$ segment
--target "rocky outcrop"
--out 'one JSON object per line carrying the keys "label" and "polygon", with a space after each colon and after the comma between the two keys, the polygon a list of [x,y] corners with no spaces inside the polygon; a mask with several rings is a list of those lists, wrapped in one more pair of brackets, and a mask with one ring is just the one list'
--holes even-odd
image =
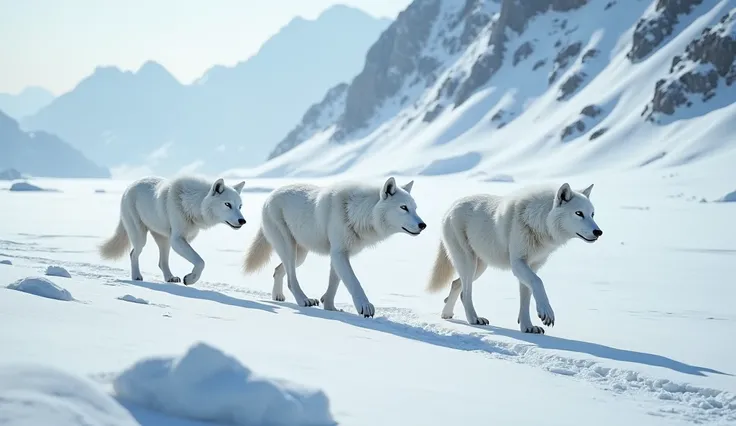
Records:
{"label": "rocky outcrop", "polygon": [[553,62],[553,68],[548,79],[548,84],[552,84],[556,79],[558,74],[568,67],[572,59],[577,58],[581,51],[582,46],[582,42],[576,42],[563,47],[565,48],[560,49]]}
{"label": "rocky outcrop", "polygon": [[[426,0],[424,1],[415,1],[405,10],[400,13],[395,21],[381,35],[378,40],[368,51],[362,72],[354,78],[347,91],[344,114],[338,124],[338,128],[332,139],[339,142],[348,134],[365,126],[384,100],[397,94],[404,84],[407,78],[419,69],[421,59],[420,55],[440,10],[440,0]],[[422,71],[425,75],[432,71],[429,61],[425,61]]]}
{"label": "rocky outcrop", "polygon": [[302,142],[321,130],[327,125],[334,123],[341,113],[348,87],[348,83],[342,83],[330,89],[320,103],[311,106],[304,115],[299,125],[295,128],[282,140],[277,145],[267,158],[270,160],[292,149]]}
{"label": "rocky outcrop", "polygon": [[691,41],[687,46],[684,53],[673,58],[668,76],[657,81],[652,99],[641,114],[651,121],[656,121],[657,114],[672,115],[682,106],[690,107],[694,101],[706,102],[716,94],[716,90],[722,86],[731,86],[736,79],[736,67],[734,63],[736,56],[736,11],[731,11],[721,17],[718,23],[711,28],[706,28],[699,37]]}
{"label": "rocky outcrop", "polygon": [[533,47],[531,43],[527,41],[522,44],[514,53],[513,60],[513,65],[515,66],[533,53]]}
{"label": "rocky outcrop", "polygon": [[578,90],[587,76],[584,72],[576,72],[569,77],[560,87],[560,91],[556,100],[560,101],[564,100],[568,98]]}
{"label": "rocky outcrop", "polygon": [[701,4],[704,0],[657,0],[655,8],[655,13],[651,16],[638,21],[633,34],[632,46],[627,56],[632,62],[636,62],[646,57],[651,53],[668,37],[673,34],[674,28],[678,23],[680,16],[690,14],[695,6]]}
{"label": "rocky outcrop", "polygon": [[487,51],[480,57],[472,67],[470,75],[463,83],[458,91],[456,99],[456,107],[465,102],[471,94],[487,83],[495,73],[499,70],[503,63],[506,47],[506,31],[511,30],[520,35],[524,32],[530,20],[538,14],[550,11],[563,12],[579,8],[587,4],[588,0],[540,0],[525,2],[521,2],[514,0],[503,0],[498,20],[493,23]]}

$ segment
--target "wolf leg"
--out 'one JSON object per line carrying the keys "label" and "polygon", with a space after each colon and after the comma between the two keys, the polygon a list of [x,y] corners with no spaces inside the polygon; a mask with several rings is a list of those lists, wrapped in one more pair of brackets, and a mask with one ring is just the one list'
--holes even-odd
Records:
{"label": "wolf leg", "polygon": [[340,279],[345,285],[353,300],[357,313],[366,317],[373,317],[375,313],[375,309],[374,305],[370,303],[364,291],[351,266],[347,252],[345,250],[333,249],[331,253],[331,264]]}
{"label": "wolf leg", "polygon": [[158,265],[164,275],[164,279],[166,282],[177,283],[181,282],[180,278],[173,275],[170,269],[169,261],[170,247],[171,249],[169,239],[163,235],[151,232],[153,238],[159,249],[159,261]]}
{"label": "wolf leg", "polygon": [[[276,301],[285,301],[285,296],[283,290],[283,280],[286,275],[286,270],[282,261],[274,270],[273,276],[274,280],[272,292],[272,299]],[[305,261],[308,251],[301,246],[297,246],[296,263],[297,269]]]}
{"label": "wolf leg", "polygon": [[176,233],[172,233],[170,240],[170,244],[174,251],[192,264],[193,268],[192,272],[183,277],[183,283],[186,285],[191,285],[197,282],[201,276],[203,270],[205,266],[205,262],[199,255],[190,245],[184,237],[179,235]]}
{"label": "wolf leg", "polygon": [[139,258],[147,241],[147,230],[137,217],[130,214],[123,213],[122,217],[122,221],[132,246],[132,249],[130,253],[131,271],[131,279],[141,281],[143,280],[139,264]]}
{"label": "wolf leg", "polygon": [[518,258],[511,261],[511,268],[513,273],[522,284],[526,285],[528,289],[535,299],[538,317],[542,320],[543,324],[549,326],[553,326],[555,322],[555,316],[549,301],[542,281],[530,266],[523,260]]}
{"label": "wolf leg", "polygon": [[[451,319],[454,315],[454,307],[461,293],[462,287],[461,280],[458,278],[452,282],[449,294],[444,300],[445,304],[441,316],[444,319]],[[477,258],[476,271],[474,281],[478,279],[486,270],[487,266],[484,262]]]}
{"label": "wolf leg", "polygon": [[328,287],[325,293],[320,300],[323,304],[323,308],[326,310],[335,311],[337,310],[334,304],[334,299],[336,295],[340,281],[340,279],[334,267],[331,264],[330,269]]}

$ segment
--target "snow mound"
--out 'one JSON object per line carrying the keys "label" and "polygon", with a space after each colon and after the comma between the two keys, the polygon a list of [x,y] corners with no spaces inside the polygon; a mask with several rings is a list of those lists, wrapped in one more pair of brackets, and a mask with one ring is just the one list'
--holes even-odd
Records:
{"label": "snow mound", "polygon": [[8,285],[7,288],[47,298],[65,301],[69,301],[74,300],[70,292],[64,288],[43,277],[28,277],[16,281]]}
{"label": "snow mound", "polygon": [[149,304],[151,303],[147,300],[140,298],[138,298],[129,294],[127,294],[119,297],[116,299],[133,303],[144,304]]}
{"label": "snow mound", "polygon": [[736,202],[736,190],[735,190],[723,196],[722,198],[717,201],[721,202]]}
{"label": "snow mound", "polygon": [[10,260],[4,259],[2,260],[0,260],[0,264],[7,265],[12,265],[12,262]]}
{"label": "snow mound", "polygon": [[54,190],[44,189],[42,188],[27,182],[22,181],[13,183],[9,189],[9,191],[18,192],[54,192]]}
{"label": "snow mound", "polygon": [[58,277],[71,278],[71,274],[64,268],[60,266],[53,265],[49,265],[44,273],[48,276],[54,276]]}
{"label": "snow mound", "polygon": [[141,360],[119,375],[112,383],[118,398],[167,414],[191,419],[239,425],[335,425],[330,411],[328,398],[322,391],[308,388],[283,380],[260,377],[234,358],[207,344],[199,343],[192,346],[181,358],[152,358]]}
{"label": "snow mound", "polygon": [[139,423],[113,398],[97,388],[95,384],[85,379],[73,376],[61,371],[45,367],[10,365],[0,366],[0,424],[7,426],[51,425],[58,426],[76,426],[81,424],[91,426],[135,426]]}

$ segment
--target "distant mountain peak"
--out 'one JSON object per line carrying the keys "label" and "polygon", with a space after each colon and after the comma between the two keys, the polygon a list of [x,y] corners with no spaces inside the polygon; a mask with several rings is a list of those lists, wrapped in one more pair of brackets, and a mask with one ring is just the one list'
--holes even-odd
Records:
{"label": "distant mountain peak", "polygon": [[135,73],[136,76],[157,78],[176,79],[164,66],[157,62],[152,60],[147,60],[149,61],[144,62],[141,66]]}

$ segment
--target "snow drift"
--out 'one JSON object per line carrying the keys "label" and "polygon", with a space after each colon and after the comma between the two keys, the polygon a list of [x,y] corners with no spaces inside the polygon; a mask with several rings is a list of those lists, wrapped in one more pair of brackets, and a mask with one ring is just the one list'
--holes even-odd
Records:
{"label": "snow drift", "polygon": [[198,420],[249,426],[260,425],[283,426],[331,425],[335,424],[329,409],[328,399],[323,392],[294,384],[287,381],[260,377],[234,358],[207,344],[199,343],[190,348],[183,356],[176,358],[165,357],[145,359],[138,362],[118,376],[113,383],[114,389],[119,398],[166,414]]}
{"label": "snow drift", "polygon": [[46,298],[64,301],[70,301],[74,300],[72,294],[66,289],[43,277],[28,277],[15,281],[7,286],[8,289],[15,290]]}
{"label": "snow drift", "polygon": [[51,425],[56,426],[138,426],[139,424],[120,404],[90,381],[53,368],[25,365],[8,364],[0,366],[0,424],[7,426]]}

